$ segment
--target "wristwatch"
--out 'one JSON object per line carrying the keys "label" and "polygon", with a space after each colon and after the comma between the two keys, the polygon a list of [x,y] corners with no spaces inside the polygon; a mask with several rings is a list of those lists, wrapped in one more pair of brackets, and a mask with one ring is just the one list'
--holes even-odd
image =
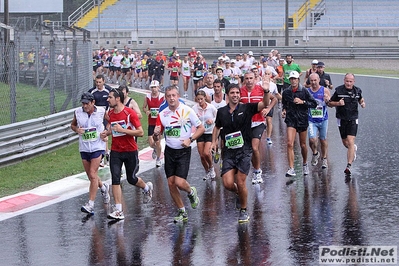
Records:
{"label": "wristwatch", "polygon": [[194,139],[191,137],[189,137],[191,143],[194,142]]}
{"label": "wristwatch", "polygon": [[264,90],[264,93],[269,93],[271,91],[269,90]]}

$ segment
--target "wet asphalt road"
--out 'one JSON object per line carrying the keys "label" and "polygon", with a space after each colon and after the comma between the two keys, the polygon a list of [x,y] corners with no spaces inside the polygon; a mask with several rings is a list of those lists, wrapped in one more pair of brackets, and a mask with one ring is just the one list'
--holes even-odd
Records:
{"label": "wet asphalt road", "polygon": [[[399,217],[398,154],[397,133],[399,129],[398,117],[399,80],[358,76],[355,84],[362,88],[367,107],[360,110],[359,130],[357,139],[358,157],[353,166],[353,174],[350,182],[345,183],[346,150],[341,143],[336,125],[334,109],[329,109],[329,169],[321,170],[320,164],[316,167],[310,166],[311,173],[306,178],[302,176],[299,145],[295,150],[297,176],[291,185],[286,185],[285,125],[276,109],[273,125],[272,146],[263,145],[261,150],[263,176],[265,183],[253,186],[247,178],[249,193],[248,209],[251,217],[250,223],[241,225],[237,223],[238,214],[234,206],[234,195],[223,188],[220,178],[213,182],[202,180],[204,173],[195,147],[193,151],[188,181],[197,188],[201,202],[197,210],[190,209],[188,199],[184,197],[190,220],[184,224],[173,224],[172,219],[176,212],[169,194],[163,168],[149,170],[141,175],[142,179],[154,182],[154,197],[150,204],[142,205],[142,193],[127,183],[123,182],[125,220],[111,225],[106,217],[108,207],[102,204],[99,193],[96,202],[96,214],[87,218],[80,210],[80,206],[88,199],[86,194],[0,222],[0,265],[318,265],[318,245],[399,245]],[[332,75],[333,85],[343,84],[343,75]]]}

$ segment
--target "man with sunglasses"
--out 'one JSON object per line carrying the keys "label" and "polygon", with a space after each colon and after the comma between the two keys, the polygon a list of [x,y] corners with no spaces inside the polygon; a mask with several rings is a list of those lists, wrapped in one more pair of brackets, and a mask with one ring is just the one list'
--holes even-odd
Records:
{"label": "man with sunglasses", "polygon": [[115,203],[115,206],[111,213],[107,216],[109,219],[120,220],[124,219],[124,214],[122,208],[122,190],[120,184],[122,165],[125,164],[126,178],[129,183],[139,188],[143,189],[144,199],[144,203],[148,203],[152,198],[153,184],[150,182],[145,183],[141,178],[136,176],[139,168],[138,147],[134,137],[142,137],[144,132],[136,112],[124,105],[124,95],[121,89],[112,89],[108,96],[109,107],[111,108],[108,114],[108,122],[107,129],[100,134],[103,139],[112,134],[112,139],[110,159],[110,168],[112,179],[112,190]]}

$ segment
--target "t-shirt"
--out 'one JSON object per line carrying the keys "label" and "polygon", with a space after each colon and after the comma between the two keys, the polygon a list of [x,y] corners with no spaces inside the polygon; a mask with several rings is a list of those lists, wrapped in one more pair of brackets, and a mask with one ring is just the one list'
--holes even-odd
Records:
{"label": "t-shirt", "polygon": [[159,108],[161,104],[164,100],[164,95],[163,93],[159,93],[158,97],[154,98],[155,97],[152,97],[151,93],[150,93],[146,95],[146,100],[148,108],[150,111],[150,113],[148,117],[148,125],[155,125],[156,123],[156,118],[158,117],[159,109]]}
{"label": "t-shirt", "polygon": [[164,131],[165,142],[167,146],[173,149],[181,149],[183,148],[182,144],[184,140],[189,138],[191,135],[191,130],[192,126],[197,127],[201,125],[201,121],[200,120],[192,109],[188,106],[183,104],[179,104],[175,111],[170,110],[169,107],[161,111],[157,117],[156,126],[161,126],[161,131]]}
{"label": "t-shirt", "polygon": [[[131,129],[135,129],[142,126],[141,125],[140,121],[135,111],[125,106],[121,112],[117,113],[113,112],[116,110],[112,109],[110,110],[108,115],[109,117],[108,121],[112,127],[113,123],[118,123],[124,128]],[[122,133],[114,132],[113,130],[112,135],[112,139],[111,150],[118,152],[128,152],[135,151],[138,149],[136,141],[134,136],[132,136]]]}
{"label": "t-shirt", "polygon": [[291,84],[289,80],[289,75],[291,71],[297,71],[300,75],[301,71],[301,70],[298,64],[292,63],[289,65],[290,64],[285,64],[283,65],[284,75],[284,82],[290,84]]}
{"label": "t-shirt", "polygon": [[170,76],[173,77],[178,77],[179,75],[179,71],[180,63],[178,62],[171,62],[167,65],[169,66],[167,67],[173,69],[170,72]]}
{"label": "t-shirt", "polygon": [[[263,99],[264,92],[261,86],[257,85],[255,85],[251,92],[249,92],[246,86],[243,86],[240,91],[241,100],[239,100],[243,103],[257,103],[262,101]],[[265,118],[263,117],[261,112],[256,113],[252,118],[252,123],[251,127],[254,127],[259,125],[265,121]]]}
{"label": "t-shirt", "polygon": [[[205,128],[205,130],[204,134],[212,134],[213,129],[214,127],[214,123],[216,117],[217,109],[212,104],[206,103],[206,107],[204,109],[199,106],[199,104],[195,104],[193,107],[193,109],[197,116],[201,121]],[[214,122],[211,124],[207,124],[206,121],[209,119],[210,119]]]}

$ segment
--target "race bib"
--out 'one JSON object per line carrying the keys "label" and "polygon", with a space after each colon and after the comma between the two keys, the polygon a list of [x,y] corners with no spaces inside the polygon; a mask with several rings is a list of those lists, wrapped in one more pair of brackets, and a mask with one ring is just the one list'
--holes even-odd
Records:
{"label": "race bib", "polygon": [[196,76],[198,77],[202,76],[202,71],[198,71],[200,70],[196,71]]}
{"label": "race bib", "polygon": [[241,148],[244,144],[244,142],[241,131],[237,131],[226,135],[225,138],[226,143],[226,147],[230,149],[234,149]]}
{"label": "race bib", "polygon": [[82,139],[84,142],[93,141],[94,141],[98,139],[98,135],[95,127],[91,128],[89,128],[85,129],[85,131],[82,135]]}
{"label": "race bib", "polygon": [[[113,122],[111,124],[111,128],[117,124],[119,124],[122,128],[126,129],[127,127],[126,122],[123,120],[119,121]],[[112,135],[113,137],[117,137],[126,135],[125,133],[117,132],[113,130],[112,131]]]}
{"label": "race bib", "polygon": [[159,108],[150,108],[150,117],[153,118],[157,118],[159,112]]}
{"label": "race bib", "polygon": [[317,106],[316,108],[312,108],[310,109],[310,113],[312,118],[323,118],[323,107],[321,106]]}
{"label": "race bib", "polygon": [[183,70],[185,71],[189,71],[189,68],[188,67],[184,67]]}
{"label": "race bib", "polygon": [[173,127],[169,127],[165,128],[165,133],[166,137],[177,138],[179,138],[181,134],[181,126],[175,126]]}

